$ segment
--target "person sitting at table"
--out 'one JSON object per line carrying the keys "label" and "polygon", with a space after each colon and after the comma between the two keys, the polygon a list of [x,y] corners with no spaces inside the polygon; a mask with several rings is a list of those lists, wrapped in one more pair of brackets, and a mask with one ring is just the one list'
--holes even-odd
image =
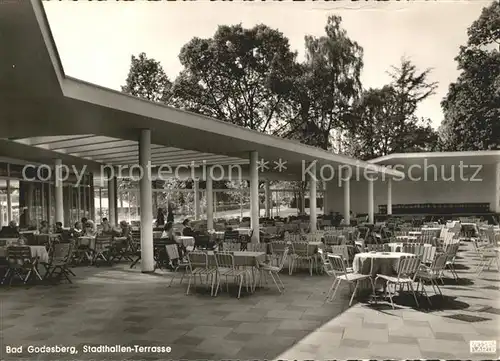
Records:
{"label": "person sitting at table", "polygon": [[182,233],[183,236],[187,236],[194,237],[195,235],[195,233],[192,228],[191,228],[189,219],[185,219],[182,224],[183,224],[184,227]]}
{"label": "person sitting at table", "polygon": [[40,229],[39,230],[40,234],[49,234],[50,228],[47,221],[42,221],[40,225]]}
{"label": "person sitting at table", "polygon": [[11,221],[8,226],[5,226],[1,228],[0,235],[1,237],[10,238],[16,238],[20,236],[19,229],[16,222],[15,221]]}
{"label": "person sitting at table", "polygon": [[124,220],[120,222],[121,235],[122,237],[126,237],[128,240],[131,236],[131,228],[128,223]]}
{"label": "person sitting at table", "polygon": [[177,238],[174,233],[173,227],[173,223],[168,221],[164,228],[163,235],[162,233],[161,239],[165,240],[165,244],[175,244],[178,246],[179,256],[181,260],[184,256],[186,251],[185,247],[177,242]]}
{"label": "person sitting at table", "polygon": [[93,237],[96,235],[96,231],[94,223],[92,220],[88,220],[85,225],[84,234],[84,235],[89,237]]}
{"label": "person sitting at table", "polygon": [[88,220],[86,217],[82,217],[81,220],[82,227],[83,226],[85,226],[87,224]]}
{"label": "person sitting at table", "polygon": [[84,232],[82,228],[82,224],[80,222],[76,222],[71,230],[71,233],[73,237],[80,237],[82,236]]}
{"label": "person sitting at table", "polygon": [[54,230],[55,235],[56,234],[62,234],[63,232],[64,231],[62,222],[56,222]]}
{"label": "person sitting at table", "polygon": [[101,225],[102,227],[102,233],[105,234],[111,234],[113,230],[107,218],[105,217],[103,218],[102,219]]}

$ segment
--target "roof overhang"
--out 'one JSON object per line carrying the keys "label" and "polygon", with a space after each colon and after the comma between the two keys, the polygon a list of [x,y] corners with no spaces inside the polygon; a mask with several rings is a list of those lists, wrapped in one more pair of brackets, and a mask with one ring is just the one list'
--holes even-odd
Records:
{"label": "roof overhang", "polygon": [[104,164],[111,164],[116,166],[136,164],[138,160],[138,142],[141,129],[152,129],[152,165],[160,165],[166,163],[174,166],[189,164],[193,161],[220,164],[248,164],[249,152],[254,151],[272,167],[275,161],[286,161],[287,173],[300,177],[306,164],[316,161],[319,168],[326,166],[336,171],[345,166],[356,167],[391,176],[399,176],[400,172],[312,147],[293,141],[267,135],[214,119],[141,99],[65,76],[41,1],[37,0],[24,1],[6,0],[0,6],[0,21],[6,29],[0,36],[0,40],[9,51],[3,53],[0,59],[0,87],[8,90],[0,100],[0,123],[4,139],[0,148],[4,155],[15,158],[38,157],[42,160],[60,158],[65,162],[88,164],[94,168]]}
{"label": "roof overhang", "polygon": [[403,165],[424,164],[425,161],[427,164],[444,165],[458,165],[461,163],[465,165],[482,165],[495,164],[500,162],[500,150],[489,150],[485,151],[474,151],[452,152],[432,152],[410,153],[396,153],[373,159],[369,161],[369,163],[388,166]]}

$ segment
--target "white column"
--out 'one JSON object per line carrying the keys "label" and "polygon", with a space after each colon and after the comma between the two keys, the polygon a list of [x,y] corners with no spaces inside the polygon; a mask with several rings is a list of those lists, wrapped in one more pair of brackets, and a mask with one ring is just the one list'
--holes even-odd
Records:
{"label": "white column", "polygon": [[265,182],[265,216],[268,218],[272,217],[271,216],[271,207],[272,197],[270,189],[270,182],[271,181],[267,180]]}
{"label": "white column", "polygon": [[62,159],[56,159],[55,164],[55,222],[61,222],[65,226],[64,219],[64,208],[63,193],[62,170]]}
{"label": "white column", "polygon": [[369,179],[368,180],[368,222],[371,224],[375,223],[374,222],[374,184],[373,180]]}
{"label": "white column", "polygon": [[4,224],[5,217],[4,210],[3,197],[0,196],[0,227],[2,227],[6,224]]}
{"label": "white column", "polygon": [[351,221],[350,216],[350,179],[345,179],[344,181],[343,179],[344,197],[344,220],[347,225],[349,225]]}
{"label": "white column", "polygon": [[194,179],[193,189],[194,191],[194,216],[195,220],[199,220],[200,218],[200,200],[199,185],[199,181],[198,179]]}
{"label": "white column", "polygon": [[253,231],[252,238],[252,243],[260,243],[259,230],[259,189],[258,162],[258,152],[252,151],[250,154],[250,165],[249,163],[250,171],[250,204],[251,226]]}
{"label": "white column", "polygon": [[215,191],[214,193],[213,191],[213,195],[214,201],[213,200],[214,205],[213,208],[213,212],[214,218],[217,218],[217,191]]}
{"label": "white column", "polygon": [[130,192],[131,191],[127,192],[128,209],[128,222],[130,225],[131,221],[131,197]]}
{"label": "white column", "polygon": [[115,179],[115,175],[111,173],[111,177],[107,177],[109,178],[108,183],[108,208],[109,220],[110,224],[115,225],[116,225],[116,198]]}
{"label": "white column", "polygon": [[140,217],[141,229],[141,271],[146,273],[150,272],[154,272],[155,261],[153,255],[153,214],[152,205],[152,186],[150,170],[151,146],[151,131],[144,128],[141,132],[139,144],[139,162],[141,167],[144,171],[139,186],[141,213]]}
{"label": "white column", "polygon": [[323,200],[323,214],[326,215],[328,214],[328,208],[327,210],[328,202],[328,194],[327,190],[328,190],[326,182],[324,183]]}
{"label": "white column", "polygon": [[212,173],[212,169],[210,166],[208,169],[206,183],[206,201],[207,225],[207,229],[210,230],[214,229],[213,210],[214,199],[213,196],[213,186]]}
{"label": "white column", "polygon": [[494,193],[493,191],[494,196],[493,203],[493,207],[491,207],[496,213],[500,213],[500,163],[499,161],[496,165],[495,170],[495,175],[496,179],[495,186],[496,187]]}
{"label": "white column", "polygon": [[392,178],[388,178],[388,182],[387,187],[388,185],[387,192],[387,215],[392,215]]}
{"label": "white column", "polygon": [[6,181],[7,191],[7,220],[8,222],[12,221],[12,204],[11,193],[10,180],[8,180]]}
{"label": "white column", "polygon": [[317,189],[316,166],[315,161],[310,168],[312,174],[309,178],[309,202],[310,224],[310,231],[314,233],[317,229]]}

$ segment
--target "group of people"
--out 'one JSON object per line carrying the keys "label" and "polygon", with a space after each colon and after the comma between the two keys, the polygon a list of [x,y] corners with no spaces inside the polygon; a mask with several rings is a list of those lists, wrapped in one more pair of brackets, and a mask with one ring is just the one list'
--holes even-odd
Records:
{"label": "group of people", "polygon": [[169,204],[167,211],[167,217],[165,221],[165,217],[164,212],[162,208],[158,208],[157,213],[156,222],[156,227],[161,227],[166,225],[166,223],[174,223],[174,214],[171,206]]}

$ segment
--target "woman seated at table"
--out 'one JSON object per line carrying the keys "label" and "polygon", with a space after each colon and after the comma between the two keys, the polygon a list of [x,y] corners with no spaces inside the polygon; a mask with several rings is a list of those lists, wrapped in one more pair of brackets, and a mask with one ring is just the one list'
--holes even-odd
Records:
{"label": "woman seated at table", "polygon": [[85,225],[84,234],[84,235],[89,237],[93,237],[96,235],[96,231],[94,223],[92,220],[88,220]]}
{"label": "woman seated at table", "polygon": [[131,228],[127,222],[123,220],[123,221],[120,222],[121,236],[122,237],[126,237],[128,240],[131,236]]}
{"label": "woman seated at table", "polygon": [[8,226],[3,226],[0,232],[0,236],[6,238],[17,238],[20,236],[19,229],[16,222],[15,221],[11,221]]}
{"label": "woman seated at table", "polygon": [[82,228],[82,226],[81,222],[76,222],[71,230],[71,235],[74,237],[79,237],[83,236],[84,232]]}
{"label": "woman seated at table", "polygon": [[174,233],[173,227],[173,223],[168,221],[166,225],[165,225],[163,233],[161,237],[162,240],[165,240],[165,244],[176,244],[178,247],[180,260],[184,257],[186,249],[185,248],[182,244],[178,244],[177,239]]}
{"label": "woman seated at table", "polygon": [[105,234],[111,234],[113,231],[112,227],[109,222],[107,218],[105,217],[103,218],[102,219],[101,225],[102,229],[102,233]]}
{"label": "woman seated at table", "polygon": [[182,233],[183,236],[187,236],[194,237],[195,235],[195,233],[192,228],[191,228],[189,219],[185,219],[182,224],[183,224],[184,227]]}
{"label": "woman seated at table", "polygon": [[47,221],[42,221],[40,225],[39,233],[42,234],[49,234],[50,232],[50,228]]}
{"label": "woman seated at table", "polygon": [[57,234],[62,234],[63,232],[64,231],[62,222],[56,222],[54,229],[54,233]]}

